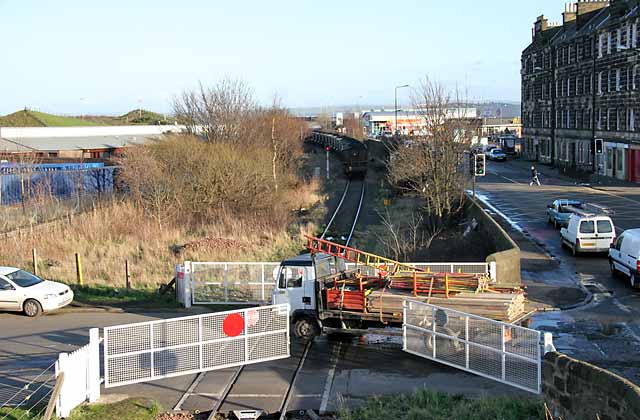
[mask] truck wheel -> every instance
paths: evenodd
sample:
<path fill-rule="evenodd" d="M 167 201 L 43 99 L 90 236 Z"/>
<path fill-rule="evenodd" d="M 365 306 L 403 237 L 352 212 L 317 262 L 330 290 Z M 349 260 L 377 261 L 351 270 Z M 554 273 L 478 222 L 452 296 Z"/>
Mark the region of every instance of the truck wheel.
<path fill-rule="evenodd" d="M 33 299 L 29 299 L 24 303 L 23 307 L 24 313 L 29 317 L 35 317 L 39 316 L 42 312 L 42 308 L 39 302 Z"/>
<path fill-rule="evenodd" d="M 294 332 L 295 336 L 304 340 L 311 340 L 320 333 L 319 329 L 315 322 L 309 318 L 301 318 L 295 322 L 294 328 Z"/>
<path fill-rule="evenodd" d="M 613 277 L 616 277 L 617 275 L 617 271 L 613 262 L 614 261 L 610 261 L 610 270 Z"/>
<path fill-rule="evenodd" d="M 556 219 L 554 219 L 553 222 L 554 229 L 556 229 L 556 231 L 559 227 L 558 223 Z"/>
<path fill-rule="evenodd" d="M 571 248 L 572 252 L 572 254 L 575 258 L 576 257 L 578 253 L 577 250 L 577 245 L 573 244 Z"/>

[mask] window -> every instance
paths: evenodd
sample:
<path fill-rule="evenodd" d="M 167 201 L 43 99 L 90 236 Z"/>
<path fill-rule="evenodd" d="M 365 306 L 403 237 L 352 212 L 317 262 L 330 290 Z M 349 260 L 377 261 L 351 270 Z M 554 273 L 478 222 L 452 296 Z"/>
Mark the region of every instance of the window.
<path fill-rule="evenodd" d="M 634 90 L 638 89 L 638 80 L 640 65 L 636 65 L 633 67 L 632 76 L 632 89 Z"/>
<path fill-rule="evenodd" d="M 631 31 L 631 44 L 632 48 L 636 48 L 637 46 L 637 23 L 633 23 Z"/>
<path fill-rule="evenodd" d="M 567 109 L 567 128 L 572 128 L 571 125 L 572 120 L 571 119 L 571 110 L 569 109 Z"/>
<path fill-rule="evenodd" d="M 613 230 L 611 222 L 607 220 L 598 220 L 597 223 L 597 227 L 598 233 L 612 233 Z"/>
<path fill-rule="evenodd" d="M 5 291 L 15 290 L 15 289 L 10 283 L 5 280 L 1 278 L 0 279 L 0 292 Z"/>
<path fill-rule="evenodd" d="M 616 69 L 615 71 L 616 83 L 616 91 L 620 91 L 621 89 L 621 71 L 620 69 Z"/>
<path fill-rule="evenodd" d="M 617 239 L 617 240 L 615 244 L 615 249 L 620 250 L 622 246 L 624 239 L 624 234 Z"/>
<path fill-rule="evenodd" d="M 617 171 L 621 172 L 622 170 L 623 172 L 624 154 L 624 150 L 622 149 L 616 149 L 616 151 L 615 151 L 617 155 L 616 161 Z"/>
<path fill-rule="evenodd" d="M 571 79 L 569 78 L 567 78 L 566 83 L 566 96 L 570 96 L 571 94 Z"/>
<path fill-rule="evenodd" d="M 23 270 L 19 270 L 12 273 L 6 275 L 7 279 L 8 278 L 21 287 L 29 287 L 41 283 L 43 280 L 36 276 Z"/>
<path fill-rule="evenodd" d="M 608 70 L 607 75 L 607 92 L 611 92 L 612 90 L 612 74 L 611 70 Z"/>
<path fill-rule="evenodd" d="M 605 124 L 606 130 L 610 130 L 611 128 L 610 122 L 611 120 L 612 111 L 611 109 L 607 109 L 606 120 L 606 126 Z"/>
<path fill-rule="evenodd" d="M 616 37 L 617 49 L 620 50 L 622 46 L 622 29 L 620 28 L 617 29 Z"/>
<path fill-rule="evenodd" d="M 602 130 L 602 110 L 600 109 L 598 109 L 597 115 L 596 128 L 600 130 L 601 128 Z"/>
<path fill-rule="evenodd" d="M 612 50 L 612 36 L 611 32 L 607 32 L 607 54 L 611 54 Z"/>
<path fill-rule="evenodd" d="M 631 108 L 629 109 L 628 110 L 628 118 L 627 116 L 628 122 L 628 130 L 631 131 L 635 131 L 635 117 L 634 110 L 635 109 Z"/>
<path fill-rule="evenodd" d="M 603 57 L 603 53 L 605 34 L 603 33 L 599 35 L 598 42 L 598 58 L 599 58 Z"/>
<path fill-rule="evenodd" d="M 599 95 L 602 95 L 602 78 L 603 72 L 599 72 L 597 78 L 597 90 Z"/>
<path fill-rule="evenodd" d="M 291 266 L 293 267 L 283 267 L 280 274 L 279 287 L 280 289 L 291 288 L 298 288 L 302 287 L 302 282 L 304 274 L 304 267 Z"/>
<path fill-rule="evenodd" d="M 580 224 L 580 230 L 579 228 L 580 233 L 588 234 L 592 234 L 595 233 L 595 225 L 594 221 L 582 221 Z"/>

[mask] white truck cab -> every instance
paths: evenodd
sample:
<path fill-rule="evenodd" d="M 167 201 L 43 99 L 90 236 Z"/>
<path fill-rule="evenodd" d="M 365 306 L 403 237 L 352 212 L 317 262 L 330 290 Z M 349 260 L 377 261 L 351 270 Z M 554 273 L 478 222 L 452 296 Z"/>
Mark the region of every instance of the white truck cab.
<path fill-rule="evenodd" d="M 295 334 L 299 337 L 307 337 L 312 333 L 316 335 L 320 333 L 321 326 L 317 320 L 317 299 L 318 293 L 316 279 L 345 270 L 344 261 L 326 254 L 316 254 L 314 258 L 310 253 L 283 260 L 277 270 L 276 284 L 272 292 L 272 300 L 273 304 L 289 303 L 291 312 L 290 316 L 294 324 Z"/>
<path fill-rule="evenodd" d="M 640 229 L 632 229 L 624 232 L 612 245 L 609 251 L 609 260 L 612 274 L 620 273 L 628 277 L 632 288 L 640 288 L 640 254 Z"/>
<path fill-rule="evenodd" d="M 571 215 L 568 224 L 567 228 L 562 228 L 560 232 L 562 245 L 568 247 L 574 255 L 585 252 L 600 253 L 608 252 L 616 237 L 615 228 L 612 220 L 609 216 L 583 212 L 579 212 Z"/>

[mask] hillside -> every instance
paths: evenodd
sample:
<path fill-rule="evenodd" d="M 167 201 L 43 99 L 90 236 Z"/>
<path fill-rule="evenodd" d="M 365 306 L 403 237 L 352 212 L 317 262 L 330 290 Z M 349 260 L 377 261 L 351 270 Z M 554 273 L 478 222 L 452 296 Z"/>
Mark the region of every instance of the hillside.
<path fill-rule="evenodd" d="M 76 117 L 60 116 L 26 109 L 4 116 L 0 116 L 0 127 L 58 127 L 81 126 L 98 126 L 121 125 L 142 125 L 173 124 L 175 119 L 164 120 L 164 116 L 160 114 L 145 110 L 134 110 L 120 116 L 88 116 Z"/>

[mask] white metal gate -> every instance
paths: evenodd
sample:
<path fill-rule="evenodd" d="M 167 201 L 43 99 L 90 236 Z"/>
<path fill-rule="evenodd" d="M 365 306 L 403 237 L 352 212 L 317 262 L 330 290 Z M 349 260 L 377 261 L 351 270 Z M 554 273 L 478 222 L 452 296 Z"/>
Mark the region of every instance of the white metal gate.
<path fill-rule="evenodd" d="M 104 328 L 104 365 L 105 387 L 112 387 L 206 371 L 285 358 L 290 357 L 289 340 L 289 306 L 285 304 L 216 313 L 108 327 Z"/>
<path fill-rule="evenodd" d="M 530 329 L 428 304 L 409 300 L 403 302 L 403 347 L 404 351 L 507 384 L 531 392 L 539 394 L 541 390 L 541 353 L 540 332 Z"/>
<path fill-rule="evenodd" d="M 280 263 L 276 262 L 187 262 L 176 267 L 176 272 L 178 295 L 179 300 L 186 306 L 193 304 L 267 304 L 272 303 L 272 291 L 275 286 L 277 271 Z M 496 269 L 495 262 L 489 263 L 411 263 L 411 265 L 436 273 L 487 274 L 495 283 L 496 277 Z M 360 268 L 369 275 L 377 275 L 377 270 L 371 267 L 361 266 L 348 262 L 345 267 L 350 270 Z"/>
<path fill-rule="evenodd" d="M 222 304 L 235 303 L 262 304 L 271 302 L 271 293 L 275 284 L 274 272 L 281 263 L 255 262 L 190 262 L 185 264 L 190 264 L 190 276 L 192 304 Z"/>

